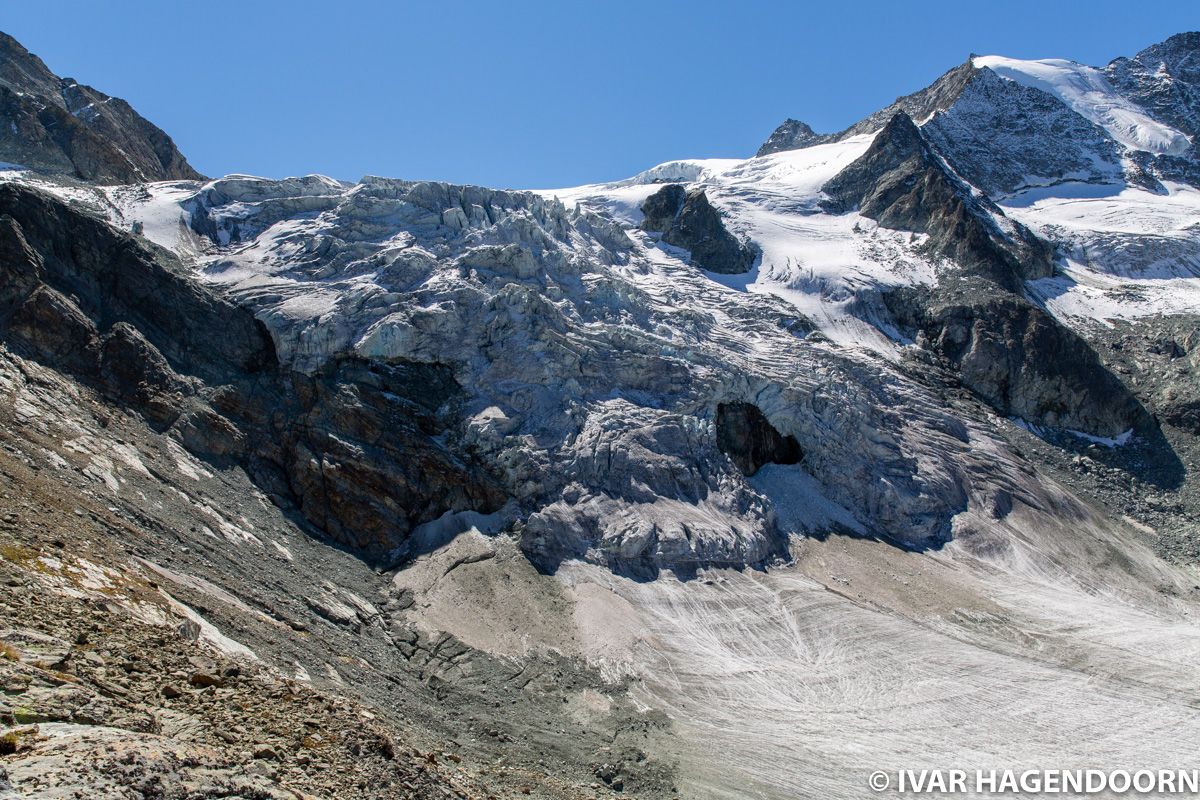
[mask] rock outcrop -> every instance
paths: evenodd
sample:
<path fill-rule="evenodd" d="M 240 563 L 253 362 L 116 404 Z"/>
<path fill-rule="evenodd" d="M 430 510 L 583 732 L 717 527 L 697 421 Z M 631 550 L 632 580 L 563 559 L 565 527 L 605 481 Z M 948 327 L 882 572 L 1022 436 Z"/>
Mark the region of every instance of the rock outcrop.
<path fill-rule="evenodd" d="M 866 152 L 822 188 L 830 198 L 824 208 L 835 214 L 854 210 L 888 228 L 929 235 L 923 248 L 931 254 L 948 260 L 972 273 L 984 275 L 1009 290 L 1018 291 L 1023 280 L 1053 275 L 1053 248 L 1019 224 L 1007 219 L 1001 210 L 983 196 L 977 196 L 938 152 L 932 147 L 908 115 L 900 111 L 882 129 Z"/>
<path fill-rule="evenodd" d="M 884 298 L 902 328 L 915 336 L 918 343 L 948 361 L 965 385 L 1003 415 L 1019 417 L 1035 424 L 1084 431 L 1098 436 L 1115 437 L 1126 431 L 1152 424 L 1148 413 L 1123 383 L 1104 367 L 1094 350 L 1085 340 L 1021 296 L 1003 291 L 986 281 L 965 280 L 949 291 L 899 289 Z"/>
<path fill-rule="evenodd" d="M 760 147 L 755 155 L 759 157 L 789 150 L 799 149 L 827 141 L 829 137 L 825 135 L 815 133 L 810 126 L 801 121 L 789 118 L 782 123 Z"/>
<path fill-rule="evenodd" d="M 372 562 L 390 563 L 404 556 L 410 528 L 450 510 L 495 510 L 505 499 L 486 473 L 438 441 L 456 423 L 441 411 L 462 393 L 451 372 L 442 365 L 372 362 L 356 357 L 337 359 L 315 374 L 298 373 L 278 363 L 271 337 L 250 312 L 214 294 L 181 271 L 172 256 L 33 189 L 9 183 L 0 187 L 0 336 L 19 353 L 72 374 L 179 440 L 192 452 L 216 462 L 242 464 L 270 497 L 282 504 L 294 504 L 315 527 Z"/>
<path fill-rule="evenodd" d="M 169 136 L 140 115 L 126 102 L 52 73 L 43 62 L 10 37 L 0 32 L 0 160 L 84 181 L 111 183 L 201 178 L 178 150 Z"/>
<path fill-rule="evenodd" d="M 669 184 L 643 202 L 642 210 L 645 216 L 641 227 L 645 230 L 661 233 L 663 242 L 688 250 L 695 265 L 708 271 L 726 274 L 738 274 L 748 272 L 758 254 L 752 245 L 742 242 L 726 228 L 719 212 L 710 202 L 702 189 L 685 190 L 679 184 Z"/>

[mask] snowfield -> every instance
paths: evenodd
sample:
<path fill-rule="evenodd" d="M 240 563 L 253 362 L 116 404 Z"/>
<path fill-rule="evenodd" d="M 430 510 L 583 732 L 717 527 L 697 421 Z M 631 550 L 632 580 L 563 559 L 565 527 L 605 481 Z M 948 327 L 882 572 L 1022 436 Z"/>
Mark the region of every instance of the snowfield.
<path fill-rule="evenodd" d="M 923 237 L 881 229 L 874 221 L 855 214 L 831 215 L 821 212 L 822 186 L 867 150 L 875 135 L 869 133 L 842 141 L 740 161 L 724 159 L 667 162 L 623 181 L 557 190 L 538 190 L 541 195 L 606 213 L 630 227 L 641 223 L 640 205 L 666 182 L 682 180 L 705 191 L 711 202 L 723 212 L 732 231 L 753 241 L 763 252 L 758 266 L 746 275 L 707 274 L 712 281 L 733 290 L 778 296 L 814 322 L 825 336 L 843 347 L 861 347 L 892 359 L 896 354 L 896 341 L 880 328 L 871 300 L 881 287 L 933 282 L 934 266 L 915 252 Z M 681 254 L 668 246 L 646 249 L 651 259 L 678 258 Z"/>
<path fill-rule="evenodd" d="M 1002 201 L 1006 213 L 1048 238 L 1061 244 L 1066 252 L 1060 274 L 1030 283 L 1030 292 L 1067 324 L 1095 321 L 1105 324 L 1111 319 L 1136 319 L 1155 314 L 1195 313 L 1200 307 L 1200 191 L 1185 185 L 1166 183 L 1163 195 L 1126 185 L 1063 185 L 1049 189 L 1032 189 Z"/>

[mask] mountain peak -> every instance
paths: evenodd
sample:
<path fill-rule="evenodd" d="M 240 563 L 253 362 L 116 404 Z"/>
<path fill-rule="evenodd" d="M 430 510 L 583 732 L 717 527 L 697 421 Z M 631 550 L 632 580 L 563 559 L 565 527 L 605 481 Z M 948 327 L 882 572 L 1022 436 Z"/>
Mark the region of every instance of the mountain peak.
<path fill-rule="evenodd" d="M 1070 176 L 1074 182 L 1111 185 L 1130 184 L 1160 192 L 1163 180 L 1200 186 L 1200 36 L 1200 32 L 1181 32 L 1132 56 L 1115 59 L 1103 70 L 1062 59 L 1021 60 L 995 55 L 973 55 L 925 88 L 902 97 L 841 132 L 821 137 L 819 141 L 840 141 L 881 130 L 902 110 L 969 183 L 997 198 Z M 760 148 L 759 155 L 811 145 L 797 122 L 789 120 Z"/>
<path fill-rule="evenodd" d="M 782 151 L 804 148 L 825 141 L 828 137 L 824 135 L 815 133 L 811 127 L 805 123 L 796 119 L 788 118 L 779 126 L 756 152 L 756 156 L 763 156 Z"/>

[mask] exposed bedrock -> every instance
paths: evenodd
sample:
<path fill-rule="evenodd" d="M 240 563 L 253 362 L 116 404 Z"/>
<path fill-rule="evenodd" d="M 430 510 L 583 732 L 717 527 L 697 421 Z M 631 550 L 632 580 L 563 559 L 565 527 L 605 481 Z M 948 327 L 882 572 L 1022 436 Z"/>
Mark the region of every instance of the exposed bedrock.
<path fill-rule="evenodd" d="M 901 112 L 892 117 L 865 153 L 822 187 L 830 199 L 825 204 L 826 210 L 839 214 L 855 210 L 886 228 L 928 234 L 924 247 L 931 255 L 943 258 L 970 274 L 986 276 L 1008 290 L 1019 292 L 1023 280 L 1045 277 L 1054 274 L 1053 247 L 1016 222 L 1008 219 L 998 207 L 971 189 L 936 152 L 908 115 Z"/>
<path fill-rule="evenodd" d="M 1095 351 L 1085 340 L 1023 297 L 1001 291 L 987 281 L 976 279 L 959 282 L 953 290 L 899 289 L 885 296 L 885 301 L 902 328 L 913 334 L 918 343 L 944 358 L 957 372 L 964 384 L 1004 415 L 1019 417 L 1035 424 L 1074 429 L 1100 436 L 1115 436 L 1127 430 L 1153 424 L 1149 414 L 1124 384 L 1104 367 Z"/>
<path fill-rule="evenodd" d="M 914 93 L 897 98 L 892 104 L 875 112 L 844 131 L 830 134 L 814 134 L 808 126 L 793 119 L 785 120 L 759 149 L 757 155 L 809 146 L 812 142 L 809 136 L 817 136 L 819 141 L 838 141 L 851 136 L 877 131 L 898 113 L 903 113 L 914 119 L 927 119 L 936 112 L 950 107 L 960 95 L 976 70 L 969 59 L 943 74 L 931 85 Z"/>
<path fill-rule="evenodd" d="M 662 233 L 663 242 L 688 250 L 693 264 L 708 271 L 726 274 L 740 274 L 749 270 L 757 256 L 757 251 L 752 245 L 742 242 L 726 228 L 717 209 L 713 207 L 702 189 L 685 190 L 679 184 L 669 184 L 648 198 L 641 207 L 645 216 L 642 229 Z"/>
<path fill-rule="evenodd" d="M 801 121 L 789 118 L 784 121 L 759 148 L 755 155 L 760 157 L 784 151 L 798 149 L 822 143 L 831 139 L 830 135 L 815 133 L 810 126 Z"/>
<path fill-rule="evenodd" d="M 0 215 L 9 215 L 21 232 L 20 239 L 35 252 L 47 285 L 69 297 L 100 330 L 107 331 L 115 322 L 124 321 L 141 331 L 173 364 L 186 364 L 189 372 L 208 381 L 219 381 L 231 371 L 254 372 L 275 366 L 275 352 L 269 336 L 253 316 L 198 284 L 172 254 L 134 237 L 120 234 L 103 220 L 75 210 L 50 195 L 13 183 L 0 184 Z"/>
<path fill-rule="evenodd" d="M 288 490 L 306 517 L 339 542 L 372 560 L 388 563 L 413 555 L 407 548 L 411 527 L 438 517 L 448 510 L 474 510 L 486 513 L 499 509 L 507 499 L 485 469 L 466 454 L 457 453 L 442 439 L 459 425 L 456 404 L 463 394 L 450 369 L 441 364 L 385 363 L 348 356 L 329 363 L 314 376 L 291 371 L 284 374 L 283 408 L 252 408 L 250 420 L 267 411 L 269 423 L 247 425 L 257 436 L 253 443 L 260 470 L 282 469 Z M 219 406 L 235 415 L 245 412 L 244 395 L 235 393 Z"/>
<path fill-rule="evenodd" d="M 442 439 L 456 424 L 456 402 L 463 392 L 447 367 L 435 364 L 382 363 L 351 356 L 332 360 L 311 375 L 278 365 L 271 339 L 250 311 L 226 301 L 179 272 L 171 256 L 32 189 L 8 184 L 0 186 L 0 335 L 16 352 L 76 376 L 218 465 L 242 464 L 268 494 L 284 505 L 294 504 L 315 527 L 370 561 L 386 563 L 404 556 L 410 528 L 450 510 L 495 510 L 506 499 L 484 471 L 452 450 Z"/>
<path fill-rule="evenodd" d="M 0 33 L 0 161 L 20 164 L 35 169 L 101 183 L 128 183 L 146 180 L 197 179 L 201 177 L 180 153 L 168 135 L 141 116 L 126 102 L 52 73 L 42 61 L 6 34 Z"/>

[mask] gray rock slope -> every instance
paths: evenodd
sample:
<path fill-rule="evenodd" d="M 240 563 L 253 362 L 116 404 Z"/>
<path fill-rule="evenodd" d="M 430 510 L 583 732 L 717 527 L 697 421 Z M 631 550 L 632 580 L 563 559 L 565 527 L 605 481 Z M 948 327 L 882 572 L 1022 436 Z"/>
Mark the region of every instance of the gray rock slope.
<path fill-rule="evenodd" d="M 87 181 L 110 183 L 200 178 L 167 134 L 136 113 L 128 103 L 66 78 L 59 78 L 36 56 L 6 34 L 0 32 L 0 161 Z"/>

